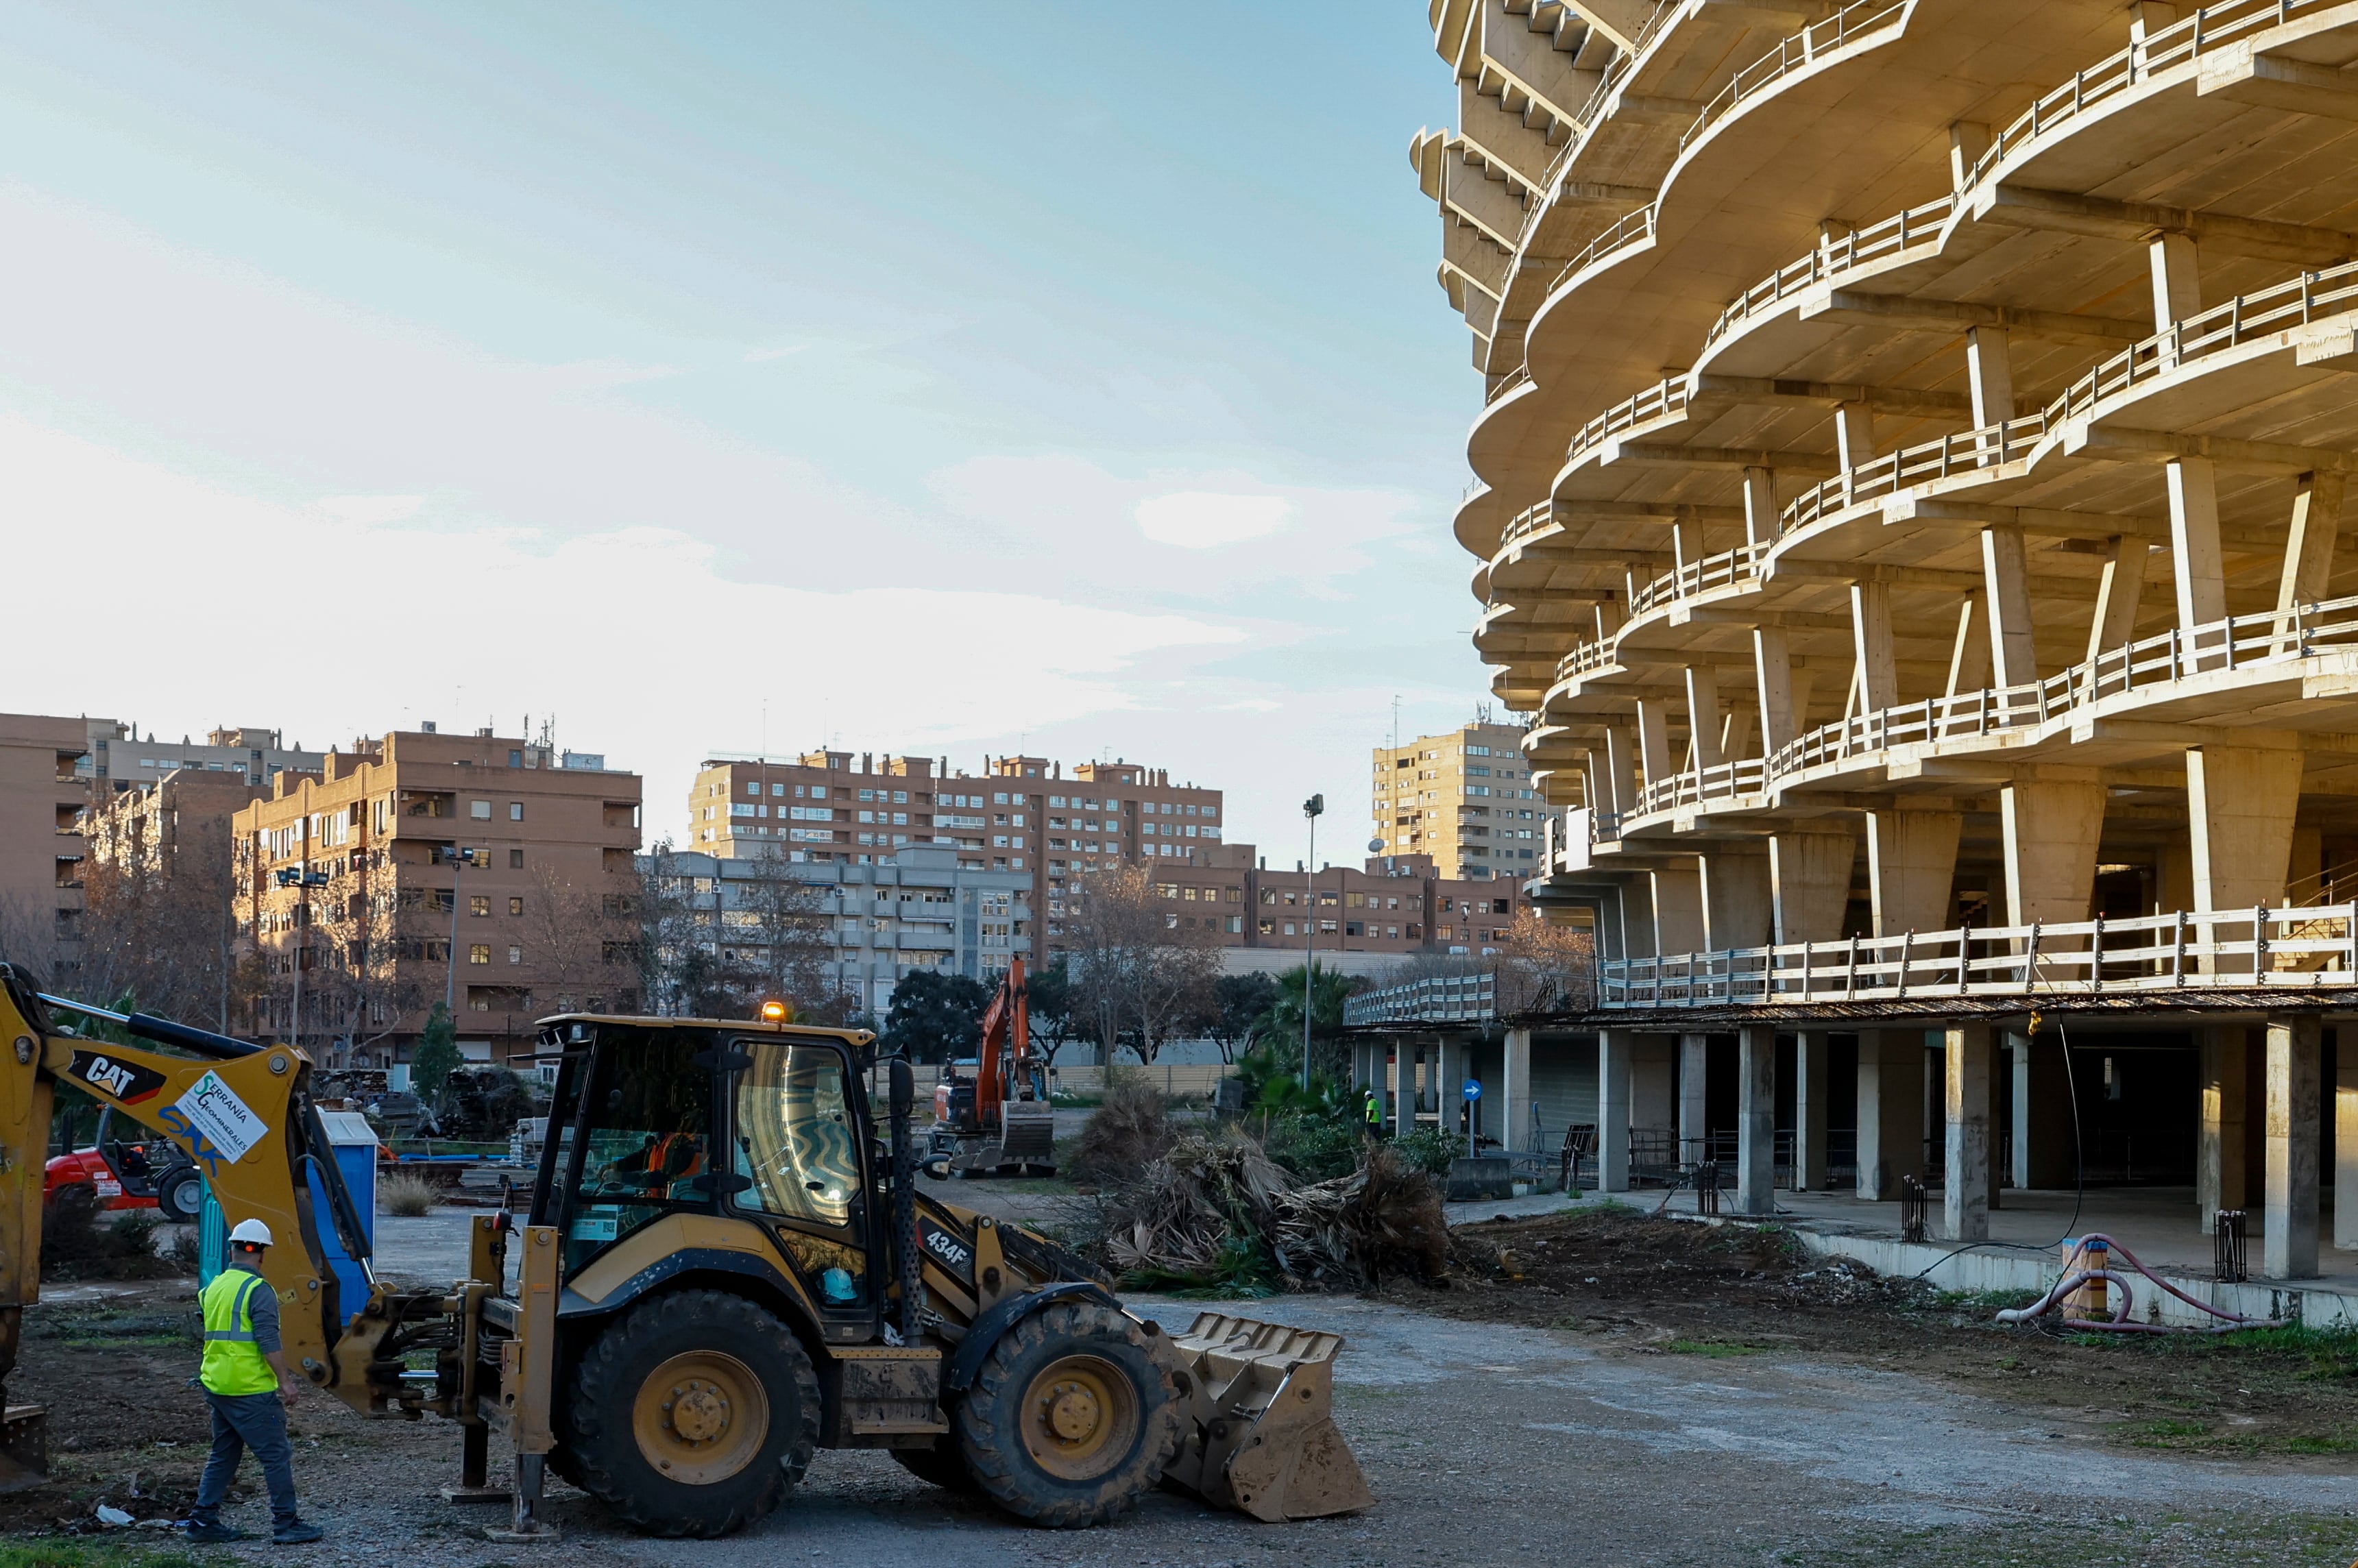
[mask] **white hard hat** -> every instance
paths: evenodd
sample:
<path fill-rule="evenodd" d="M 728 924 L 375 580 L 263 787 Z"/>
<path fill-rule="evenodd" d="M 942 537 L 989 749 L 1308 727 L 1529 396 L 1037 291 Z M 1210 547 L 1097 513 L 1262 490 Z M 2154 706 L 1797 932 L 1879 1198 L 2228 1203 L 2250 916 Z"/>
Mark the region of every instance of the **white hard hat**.
<path fill-rule="evenodd" d="M 249 1218 L 238 1223 L 230 1232 L 228 1239 L 232 1241 L 266 1247 L 274 1244 L 272 1234 L 266 1225 L 258 1219 Z"/>

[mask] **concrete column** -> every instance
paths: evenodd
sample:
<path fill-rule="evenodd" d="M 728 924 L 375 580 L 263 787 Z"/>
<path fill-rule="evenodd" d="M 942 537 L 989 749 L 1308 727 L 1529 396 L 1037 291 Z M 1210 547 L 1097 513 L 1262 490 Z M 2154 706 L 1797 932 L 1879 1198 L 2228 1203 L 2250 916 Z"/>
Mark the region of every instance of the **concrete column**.
<path fill-rule="evenodd" d="M 1660 952 L 1656 944 L 1657 925 L 1651 874 L 1641 873 L 1618 881 L 1618 909 L 1624 957 L 1652 957 Z"/>
<path fill-rule="evenodd" d="M 1789 635 L 1783 627 L 1755 627 L 1752 633 L 1764 756 L 1771 757 L 1796 738 L 1801 712 L 1795 702 Z"/>
<path fill-rule="evenodd" d="M 1896 935 L 1909 931 L 1947 930 L 1963 816 L 1956 810 L 1886 810 L 1867 813 L 1868 876 L 1876 935 Z"/>
<path fill-rule="evenodd" d="M 1606 784 L 1611 788 L 1606 808 L 1617 814 L 1626 815 L 1634 810 L 1637 798 L 1635 755 L 1630 731 L 1623 726 L 1616 725 L 1606 729 L 1605 735 L 1607 767 Z"/>
<path fill-rule="evenodd" d="M 2010 363 L 2010 341 L 2006 328 L 1980 327 L 1969 330 L 1966 338 L 1967 364 L 1973 420 L 1978 429 L 2003 424 L 2016 416 Z"/>
<path fill-rule="evenodd" d="M 1597 1125 L 1597 1189 L 1615 1194 L 1629 1190 L 1628 1138 L 1632 1059 L 1636 1036 L 1630 1031 L 1608 1029 L 1599 1032 L 1599 1076 Z"/>
<path fill-rule="evenodd" d="M 2244 1207 L 2248 1181 L 2247 1035 L 2243 1024 L 2204 1026 L 2198 1034 L 2200 1115 L 2196 1182 L 2201 1227 L 2204 1234 L 2213 1233 L 2218 1209 Z"/>
<path fill-rule="evenodd" d="M 1433 1108 L 1437 1114 L 1436 1128 L 1445 1134 L 1455 1134 L 1456 1124 L 1454 1113 L 1455 1097 L 1455 1073 L 1459 1054 L 1445 1035 L 1436 1039 L 1429 1062 L 1431 1066 L 1430 1087 Z"/>
<path fill-rule="evenodd" d="M 2170 525 L 2178 625 L 2182 633 L 2224 619 L 2226 612 L 2214 464 L 2208 458 L 2182 458 L 2170 460 L 2165 467 Z M 2190 659 L 2197 650 L 2188 649 Z"/>
<path fill-rule="evenodd" d="M 1648 1034 L 1639 1036 L 1631 1056 L 1630 1127 L 1667 1132 L 1673 1129 L 1675 1111 L 1673 1079 L 1676 1036 Z"/>
<path fill-rule="evenodd" d="M 1711 945 L 1704 934 L 1703 874 L 1700 871 L 1667 866 L 1654 872 L 1654 953 L 1665 957 L 1674 953 L 1699 953 Z"/>
<path fill-rule="evenodd" d="M 2297 606 L 2318 602 L 2327 597 L 2344 494 L 2344 479 L 2340 473 L 2309 473 L 2299 476 L 2277 596 L 2277 610 L 2287 619 L 2278 625 L 2279 636 L 2291 636 L 2290 611 Z"/>
<path fill-rule="evenodd" d="M 2050 1189 L 2072 1185 L 2075 1180 L 2074 1115 L 2063 1045 L 2055 1034 L 2028 1035 L 2009 1033 L 2013 1085 L 2012 1106 L 2012 1181 L 2017 1188 Z"/>
<path fill-rule="evenodd" d="M 1774 1212 L 1773 1183 L 1776 1090 L 1776 1044 L 1773 1026 L 1749 1023 L 1740 1030 L 1736 1212 L 1746 1215 L 1767 1215 Z"/>
<path fill-rule="evenodd" d="M 1982 530 L 1985 602 L 1989 612 L 1989 640 L 1996 684 L 2000 687 L 2025 685 L 2037 679 L 2035 648 L 2027 582 L 2025 540 L 2019 526 L 2005 525 Z"/>
<path fill-rule="evenodd" d="M 2271 1019 L 2266 1028 L 2266 1130 L 2264 1273 L 2271 1279 L 2313 1278 L 2318 1274 L 2318 1227 L 2320 1202 L 2321 1026 L 2316 1014 Z"/>
<path fill-rule="evenodd" d="M 2085 781 L 2024 781 L 2002 788 L 2001 804 L 2009 924 L 2082 922 L 2088 918 L 2105 800 L 2104 786 L 2093 778 Z"/>
<path fill-rule="evenodd" d="M 1947 1238 L 1962 1242 L 1988 1239 L 1991 1162 L 1989 1109 L 1995 1054 L 1991 1030 L 1985 1024 L 1952 1025 L 1946 1033 L 1946 1161 L 1944 1210 Z"/>
<path fill-rule="evenodd" d="M 2334 1177 L 2335 1216 L 2333 1245 L 2340 1249 L 2358 1249 L 2358 1031 L 2346 1026 L 2338 1033 L 2334 1112 L 2336 1153 Z"/>
<path fill-rule="evenodd" d="M 1690 1033 L 1680 1037 L 1678 1082 L 1678 1128 L 1682 1160 L 1693 1161 L 1702 1159 L 1707 1130 L 1708 1035 Z"/>
<path fill-rule="evenodd" d="M 1768 946 L 1773 926 L 1769 857 L 1760 846 L 1727 844 L 1711 847 L 1701 855 L 1704 930 L 1702 946 L 1714 950 Z"/>
<path fill-rule="evenodd" d="M 1857 1195 L 1864 1200 L 1888 1201 L 1898 1198 L 1901 1177 L 1922 1174 L 1923 1128 L 1926 1049 L 1921 1030 L 1864 1031 L 1859 1035 L 1857 1096 Z"/>
<path fill-rule="evenodd" d="M 1855 656 L 1860 679 L 1864 711 L 1877 711 L 1898 705 L 1898 697 L 1888 586 L 1881 582 L 1853 583 L 1849 589 L 1853 626 Z"/>
<path fill-rule="evenodd" d="M 1862 466 L 1876 457 L 1873 431 L 1873 412 L 1870 405 L 1862 401 L 1847 401 L 1837 406 L 1836 412 L 1837 462 L 1845 471 Z"/>
<path fill-rule="evenodd" d="M 1779 944 L 1833 940 L 1841 937 L 1857 850 L 1856 836 L 1846 829 L 1833 832 L 1800 832 L 1773 835 L 1769 842 L 1769 873 L 1774 927 L 1773 941 Z"/>
<path fill-rule="evenodd" d="M 2197 908 L 2208 911 L 2247 911 L 2263 903 L 2274 908 L 2283 904 L 2305 758 L 2294 736 L 2278 737 L 2293 744 L 2267 747 L 2207 745 L 2189 748 L 2186 754 L 2192 872 Z"/>
<path fill-rule="evenodd" d="M 1525 1028 L 1508 1030 L 1503 1043 L 1500 1101 L 1505 1124 L 1498 1130 L 1502 1148 L 1511 1151 L 1531 1144 L 1531 1108 L 1534 1102 L 1531 1080 L 1531 1030 Z"/>
<path fill-rule="evenodd" d="M 1716 766 L 1723 761 L 1721 747 L 1723 713 L 1718 692 L 1715 668 L 1706 665 L 1687 666 L 1684 675 L 1688 703 L 1691 756 L 1697 771 Z"/>
<path fill-rule="evenodd" d="M 1744 470 L 1743 499 L 1747 543 L 1766 546 L 1778 537 L 1781 518 L 1776 497 L 1773 470 L 1763 467 L 1748 467 Z"/>
<path fill-rule="evenodd" d="M 1991 139 L 1990 127 L 1985 123 L 1959 121 L 1949 124 L 1950 161 L 1952 190 L 1963 190 L 1970 176 L 1974 164 L 1989 146 Z"/>
<path fill-rule="evenodd" d="M 1635 703 L 1639 741 L 1639 760 L 1647 786 L 1656 785 L 1671 777 L 1674 771 L 1669 736 L 1670 708 L 1660 697 L 1640 697 Z"/>
<path fill-rule="evenodd" d="M 2111 540 L 2108 555 L 2102 569 L 2085 656 L 2092 660 L 2103 653 L 2126 645 L 2134 637 L 2150 546 L 2146 539 L 2118 535 Z"/>
<path fill-rule="evenodd" d="M 1825 1186 L 1827 1178 L 1828 1037 L 1824 1029 L 1802 1030 L 1797 1036 L 1796 1065 L 1796 1167 L 1794 1187 L 1797 1191 L 1815 1191 Z"/>
<path fill-rule="evenodd" d="M 1966 595 L 1961 603 L 1944 694 L 1951 697 L 1981 690 L 1989 684 L 1991 643 L 1985 594 L 1978 590 Z"/>
<path fill-rule="evenodd" d="M 1752 705 L 1740 698 L 1728 704 L 1721 741 L 1721 754 L 1725 760 L 1745 760 L 1756 755 L 1752 749 L 1755 712 Z"/>
<path fill-rule="evenodd" d="M 2199 313 L 2202 309 L 2196 243 L 2190 234 L 2164 233 L 2148 243 L 2156 330 Z"/>

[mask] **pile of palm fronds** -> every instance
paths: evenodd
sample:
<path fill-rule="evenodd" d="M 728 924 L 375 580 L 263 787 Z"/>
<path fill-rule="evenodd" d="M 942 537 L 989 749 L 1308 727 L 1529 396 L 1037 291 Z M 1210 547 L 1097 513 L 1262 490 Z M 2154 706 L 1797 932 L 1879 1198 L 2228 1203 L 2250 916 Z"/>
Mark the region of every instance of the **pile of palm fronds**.
<path fill-rule="evenodd" d="M 1194 1286 L 1230 1285 L 1300 1290 L 1353 1287 L 1397 1275 L 1438 1276 L 1445 1260 L 1445 1230 L 1438 1193 L 1430 1178 L 1381 1144 L 1371 1145 L 1357 1171 L 1333 1180 L 1303 1185 L 1270 1160 L 1256 1141 L 1233 1129 L 1215 1138 L 1184 1138 L 1110 1203 L 1102 1250 L 1110 1268 L 1133 1283 Z"/>
<path fill-rule="evenodd" d="M 1132 1181 L 1170 1150 L 1174 1137 L 1166 1095 L 1140 1077 L 1122 1075 L 1108 1087 L 1102 1102 L 1085 1123 L 1073 1155 L 1066 1163 L 1068 1174 L 1086 1181 L 1114 1183 Z"/>

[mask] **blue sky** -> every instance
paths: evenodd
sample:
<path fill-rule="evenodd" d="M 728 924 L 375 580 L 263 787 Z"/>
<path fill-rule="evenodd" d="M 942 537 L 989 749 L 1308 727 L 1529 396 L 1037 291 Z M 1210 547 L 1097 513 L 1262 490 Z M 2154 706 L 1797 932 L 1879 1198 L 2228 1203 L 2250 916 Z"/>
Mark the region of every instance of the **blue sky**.
<path fill-rule="evenodd" d="M 561 740 L 647 773 L 651 833 L 680 822 L 688 772 L 704 753 L 837 742 L 859 750 L 1129 756 L 1231 791 L 1232 835 L 1296 857 L 1303 795 L 1327 792 L 1336 852 L 1361 841 L 1368 746 L 1386 737 L 1397 692 L 1405 730 L 1459 723 L 1483 693 L 1464 562 L 1446 536 L 1479 382 L 1433 278 L 1437 222 L 1406 166 L 1409 135 L 1453 111 L 1414 0 L 1273 5 L 1189 5 L 17 7 L 1 55 L 0 454 L 41 601 L 6 707 L 110 713 L 175 736 L 219 722 L 277 724 L 311 745 L 433 718 L 449 728 L 556 714 Z"/>

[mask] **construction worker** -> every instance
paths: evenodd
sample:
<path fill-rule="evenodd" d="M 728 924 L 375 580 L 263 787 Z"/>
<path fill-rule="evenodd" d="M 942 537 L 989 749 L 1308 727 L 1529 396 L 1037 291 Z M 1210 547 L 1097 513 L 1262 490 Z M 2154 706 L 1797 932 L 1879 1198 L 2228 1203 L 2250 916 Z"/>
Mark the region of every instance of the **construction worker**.
<path fill-rule="evenodd" d="M 262 1276 L 263 1259 L 274 1240 L 266 1224 L 248 1217 L 229 1232 L 229 1266 L 202 1291 L 203 1350 L 200 1379 L 211 1410 L 213 1444 L 188 1522 L 189 1540 L 200 1544 L 248 1540 L 247 1532 L 222 1524 L 218 1514 L 243 1452 L 250 1448 L 264 1472 L 273 1509 L 273 1541 L 290 1545 L 318 1541 L 325 1532 L 298 1516 L 285 1410 L 294 1408 L 295 1384 L 283 1362 L 277 1295 Z"/>
<path fill-rule="evenodd" d="M 1384 1120 L 1384 1112 L 1381 1098 L 1373 1087 L 1368 1087 L 1364 1092 L 1363 1114 L 1368 1135 L 1381 1137 Z"/>

